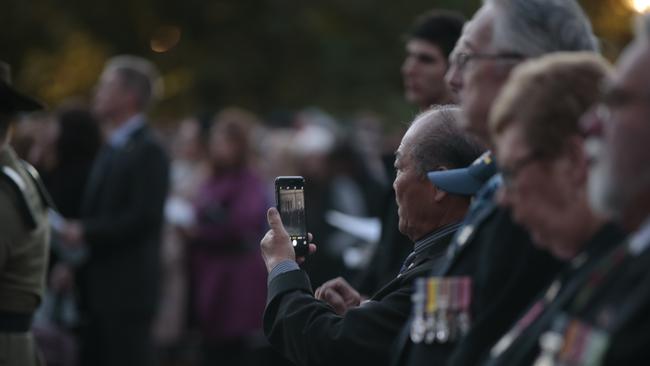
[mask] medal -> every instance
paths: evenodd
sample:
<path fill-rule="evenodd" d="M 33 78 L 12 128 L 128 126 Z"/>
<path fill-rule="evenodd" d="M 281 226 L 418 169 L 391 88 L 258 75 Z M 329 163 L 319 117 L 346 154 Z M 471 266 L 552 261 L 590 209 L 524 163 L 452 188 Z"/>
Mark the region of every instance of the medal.
<path fill-rule="evenodd" d="M 450 303 L 450 283 L 449 278 L 442 278 L 439 285 L 438 296 L 438 315 L 436 323 L 436 340 L 441 343 L 446 343 L 449 339 L 450 334 L 447 313 Z"/>
<path fill-rule="evenodd" d="M 459 330 L 461 335 L 465 335 L 469 331 L 470 325 L 470 316 L 471 290 L 471 279 L 468 277 L 462 277 L 460 280 L 460 306 L 458 318 L 458 324 Z"/>
<path fill-rule="evenodd" d="M 426 317 L 426 331 L 425 342 L 429 344 L 433 343 L 436 338 L 436 316 L 438 297 L 439 286 L 439 282 L 440 282 L 438 278 L 430 277 L 427 281 L 427 294 Z"/>
<path fill-rule="evenodd" d="M 450 329 L 450 333 L 449 338 L 454 340 L 460 337 L 460 324 L 459 324 L 461 304 L 461 277 L 454 277 L 449 279 L 450 287 L 450 309 L 448 313 L 448 320 Z"/>
<path fill-rule="evenodd" d="M 426 280 L 423 278 L 417 278 L 415 282 L 415 290 L 411 296 L 413 307 L 414 318 L 411 327 L 410 337 L 412 342 L 416 344 L 421 342 L 424 338 L 425 332 L 424 308 L 426 293 Z"/>

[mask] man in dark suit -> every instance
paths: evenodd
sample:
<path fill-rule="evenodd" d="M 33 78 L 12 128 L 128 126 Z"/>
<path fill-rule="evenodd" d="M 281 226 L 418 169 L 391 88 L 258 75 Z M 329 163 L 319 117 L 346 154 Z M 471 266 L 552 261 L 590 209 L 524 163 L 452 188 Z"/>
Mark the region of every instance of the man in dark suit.
<path fill-rule="evenodd" d="M 399 229 L 414 242 L 414 250 L 404 263 L 400 274 L 375 294 L 369 301 L 362 303 L 359 294 L 341 279 L 326 284 L 316 292 L 318 299 L 312 295 L 309 279 L 304 271 L 299 270 L 291 244 L 276 209 L 272 207 L 267 214 L 271 229 L 261 243 L 263 256 L 269 272 L 269 290 L 264 320 L 265 333 L 274 347 L 298 365 L 358 365 L 362 364 L 383 365 L 388 363 L 388 351 L 397 332 L 406 320 L 410 310 L 411 290 L 415 279 L 425 274 L 433 267 L 441 267 L 447 246 L 469 204 L 469 197 L 449 194 L 428 183 L 425 174 L 427 170 L 452 168 L 471 162 L 482 149 L 455 126 L 459 110 L 454 107 L 441 107 L 426 112 L 416 118 L 404 137 L 396 155 L 397 176 L 393 184 L 399 209 Z"/>
<path fill-rule="evenodd" d="M 84 196 L 81 220 L 68 222 L 63 229 L 63 237 L 69 247 L 85 247 L 88 254 L 86 262 L 80 269 L 78 278 L 82 294 L 83 308 L 87 317 L 82 338 L 82 360 L 85 365 L 151 365 L 153 361 L 150 328 L 157 302 L 159 274 L 159 243 L 164 203 L 168 187 L 168 159 L 162 148 L 146 125 L 145 113 L 157 91 L 157 74 L 153 65 L 144 59 L 131 56 L 118 56 L 109 61 L 100 79 L 93 105 L 94 112 L 102 119 L 108 132 L 107 139 L 94 164 Z"/>

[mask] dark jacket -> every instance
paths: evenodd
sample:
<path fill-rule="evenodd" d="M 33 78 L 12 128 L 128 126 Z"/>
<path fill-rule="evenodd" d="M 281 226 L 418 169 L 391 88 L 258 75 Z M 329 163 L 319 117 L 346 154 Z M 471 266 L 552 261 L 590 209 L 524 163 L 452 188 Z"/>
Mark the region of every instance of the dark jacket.
<path fill-rule="evenodd" d="M 594 364 L 611 365 L 638 365 L 647 364 L 650 359 L 650 343 L 648 337 L 650 330 L 650 275 L 650 244 L 646 235 L 645 242 L 636 242 L 646 248 L 630 249 L 634 246 L 624 242 L 593 268 L 589 276 L 590 280 L 584 284 L 563 313 L 559 311 L 554 320 L 554 326 L 562 319 L 562 328 L 558 331 L 564 342 L 569 342 L 571 330 L 578 327 L 581 331 L 584 347 L 575 347 L 571 355 L 562 355 L 557 359 L 562 360 L 570 356 L 574 365 L 585 365 L 587 360 L 593 360 Z"/>
<path fill-rule="evenodd" d="M 525 230 L 513 222 L 508 211 L 497 206 L 492 197 L 501 183 L 498 176 L 488 182 L 478 194 L 464 222 L 451 244 L 450 261 L 442 271 L 431 270 L 431 275 L 444 277 L 457 276 L 469 276 L 472 280 L 472 289 L 470 313 L 472 327 L 466 336 L 455 342 L 425 344 L 425 343 L 413 344 L 409 338 L 410 321 L 397 339 L 393 364 L 406 365 L 443 365 L 448 362 L 452 365 L 473 365 L 484 356 L 491 346 L 511 325 L 539 291 L 547 285 L 560 267 L 561 263 L 533 246 Z M 453 353 L 455 359 L 450 362 Z"/>
<path fill-rule="evenodd" d="M 553 326 L 553 320 L 577 294 L 580 287 L 591 279 L 590 273 L 603 257 L 610 253 L 622 240 L 624 236 L 621 230 L 614 225 L 606 225 L 585 244 L 585 249 L 578 255 L 560 272 L 552 283 L 545 291 L 541 291 L 525 312 L 511 329 L 503 336 L 492 350 L 487 365 L 531 365 L 539 353 L 540 337 Z"/>
<path fill-rule="evenodd" d="M 411 309 L 411 294 L 414 280 L 427 274 L 433 268 L 440 267 L 446 259 L 444 254 L 453 232 L 441 238 L 423 254 L 416 258 L 412 267 L 390 282 L 380 290 L 367 302 L 356 308 L 347 311 L 344 316 L 338 316 L 328 304 L 314 299 L 308 277 L 304 271 L 291 271 L 274 278 L 269 285 L 267 304 L 264 317 L 264 330 L 272 345 L 286 357 L 300 366 L 329 365 L 371 365 L 376 366 L 388 364 L 390 347 L 399 331 L 407 319 Z"/>
<path fill-rule="evenodd" d="M 82 222 L 86 242 L 89 248 L 89 258 L 82 271 L 82 289 L 85 299 L 85 304 L 92 311 L 108 312 L 153 310 L 157 301 L 159 277 L 159 245 L 163 215 L 163 209 L 168 189 L 168 174 L 169 164 L 167 156 L 148 128 L 143 127 L 133 132 L 124 146 L 114 151 L 105 146 L 100 152 L 91 173 L 82 204 Z"/>

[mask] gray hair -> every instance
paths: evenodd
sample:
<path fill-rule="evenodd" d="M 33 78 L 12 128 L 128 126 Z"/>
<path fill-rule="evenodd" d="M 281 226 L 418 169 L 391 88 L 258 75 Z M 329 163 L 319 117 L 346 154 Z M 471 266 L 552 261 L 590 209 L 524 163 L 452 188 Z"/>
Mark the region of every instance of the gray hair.
<path fill-rule="evenodd" d="M 161 97 L 163 89 L 162 81 L 159 73 L 155 65 L 149 61 L 141 57 L 130 55 L 120 55 L 112 58 L 107 62 L 104 71 L 105 73 L 115 71 L 121 76 L 121 80 L 127 88 L 135 92 L 139 96 L 140 107 L 145 108 L 153 101 Z"/>
<path fill-rule="evenodd" d="M 526 57 L 537 57 L 548 53 L 560 51 L 599 51 L 598 41 L 593 33 L 590 21 L 575 0 L 484 0 L 485 5 L 492 4 L 499 13 L 495 21 L 493 37 L 493 45 L 501 51 L 516 53 Z"/>
<path fill-rule="evenodd" d="M 482 145 L 459 126 L 458 121 L 461 117 L 460 108 L 454 105 L 439 105 L 421 113 L 414 120 L 411 125 L 418 123 L 425 123 L 416 144 L 412 147 L 411 152 L 415 165 L 421 175 L 426 176 L 426 173 L 443 167 L 450 169 L 463 168 L 469 166 L 484 150 Z"/>

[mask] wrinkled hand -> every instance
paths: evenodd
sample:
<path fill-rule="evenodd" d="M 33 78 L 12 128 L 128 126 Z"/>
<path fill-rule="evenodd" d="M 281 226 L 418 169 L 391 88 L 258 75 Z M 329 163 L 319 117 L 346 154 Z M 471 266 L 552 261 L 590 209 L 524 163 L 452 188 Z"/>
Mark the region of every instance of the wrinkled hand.
<path fill-rule="evenodd" d="M 325 283 L 315 291 L 315 297 L 329 304 L 334 309 L 337 314 L 342 315 L 350 309 L 350 308 L 359 306 L 362 299 L 360 295 L 346 280 L 341 277 L 338 277 Z"/>
<path fill-rule="evenodd" d="M 283 225 L 279 213 L 276 208 L 272 207 L 267 212 L 267 218 L 270 228 L 261 241 L 260 245 L 263 259 L 269 273 L 278 264 L 285 260 L 293 260 L 301 263 L 306 259 L 303 257 L 296 258 L 295 253 L 288 234 Z M 313 243 L 309 243 L 309 254 L 316 252 L 316 247 Z M 312 235 L 308 233 L 309 241 L 312 241 Z"/>
<path fill-rule="evenodd" d="M 84 234 L 83 231 L 83 227 L 79 221 L 66 221 L 62 229 L 61 234 L 63 241 L 64 246 L 70 249 L 75 249 L 79 248 L 83 246 L 83 238 Z"/>

